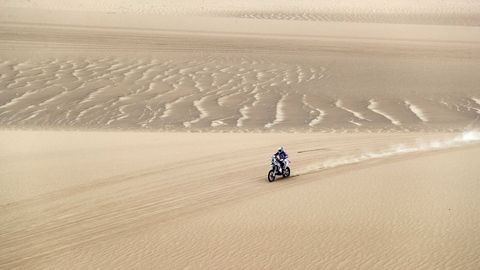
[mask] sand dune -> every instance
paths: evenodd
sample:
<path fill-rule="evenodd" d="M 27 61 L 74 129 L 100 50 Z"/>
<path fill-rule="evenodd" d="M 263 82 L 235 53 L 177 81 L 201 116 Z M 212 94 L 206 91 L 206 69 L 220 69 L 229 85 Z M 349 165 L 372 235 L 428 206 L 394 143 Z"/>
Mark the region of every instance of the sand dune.
<path fill-rule="evenodd" d="M 446 100 L 444 96 L 434 96 L 441 86 L 439 82 L 421 83 L 432 89 L 424 89 L 421 95 L 414 92 L 394 93 L 367 82 L 361 77 L 352 78 L 362 87 L 378 87 L 377 92 L 363 93 L 352 97 L 349 92 L 339 89 L 342 82 L 336 82 L 331 78 L 333 71 L 326 60 L 313 63 L 292 63 L 290 59 L 274 60 L 268 57 L 231 57 L 213 56 L 206 59 L 199 57 L 182 60 L 158 56 L 153 59 L 110 57 L 81 57 L 66 60 L 61 57 L 3 60 L 1 65 L 3 90 L 0 91 L 0 125 L 7 127 L 50 127 L 188 130 L 286 130 L 293 128 L 300 130 L 328 130 L 332 128 L 356 128 L 372 130 L 383 128 L 426 130 L 461 129 L 469 125 L 478 126 L 480 105 L 475 101 L 477 77 L 458 84 L 471 84 L 471 90 L 455 93 Z M 403 69 L 403 76 L 407 76 L 402 85 L 408 85 L 414 74 Z M 361 65 L 342 72 L 356 72 L 366 67 Z M 428 81 L 428 73 L 423 78 Z M 338 86 L 328 86 L 334 83 Z"/>
<path fill-rule="evenodd" d="M 0 126 L 20 128 L 129 129 L 208 131 L 320 131 L 343 130 L 381 131 L 390 130 L 458 131 L 479 126 L 478 87 L 480 80 L 476 73 L 480 56 L 478 27 L 430 26 L 371 24 L 327 24 L 311 22 L 273 22 L 195 17 L 166 17 L 161 19 L 145 16 L 107 14 L 83 17 L 73 11 L 38 11 L 38 17 L 31 10 L 7 9 L 0 18 Z M 68 24 L 58 25 L 69 17 Z M 129 26 L 126 19 L 135 23 Z"/>
<path fill-rule="evenodd" d="M 217 0 L 201 1 L 184 0 L 180 1 L 143 1 L 111 0 L 98 2 L 93 0 L 83 1 L 79 3 L 57 0 L 35 0 L 25 1 L 3 0 L 2 6 L 12 8 L 21 8 L 42 9 L 60 11 L 102 12 L 119 13 L 175 15 L 187 15 L 233 17 L 256 19 L 324 21 L 395 23 L 428 24 L 479 25 L 480 4 L 476 1 L 463 0 L 451 1 L 444 1 L 432 0 L 426 1 L 402 0 L 373 0 L 360 2 L 352 0 L 338 2 L 333 0 L 312 1 L 306 0 L 299 1 L 287 0 L 275 1 L 275 3 L 268 1 L 221 1 Z"/>
<path fill-rule="evenodd" d="M 343 1 L 325 0 L 319 1 L 141 0 L 70 1 L 56 0 L 2 0 L 0 10 L 0 269 L 480 269 L 478 156 L 480 136 L 480 5 L 478 1 L 396 0 Z M 281 145 L 286 147 L 292 162 L 292 178 L 266 182 L 272 153 Z"/>
<path fill-rule="evenodd" d="M 170 133 L 46 132 L 4 131 L 0 133 L 2 152 L 0 156 L 2 231 L 0 266 L 7 269 L 83 268 L 94 265 L 101 268 L 183 268 L 187 267 L 220 268 L 236 265 L 252 268 L 330 267 L 345 268 L 354 265 L 367 269 L 400 268 L 431 268 L 442 264 L 446 268 L 473 269 L 480 264 L 474 255 L 478 249 L 477 224 L 480 218 L 474 209 L 478 203 L 477 162 L 479 133 L 459 135 L 431 133 L 361 134 L 203 134 Z M 270 151 L 284 142 L 292 158 L 295 177 L 270 184 L 266 180 Z"/>

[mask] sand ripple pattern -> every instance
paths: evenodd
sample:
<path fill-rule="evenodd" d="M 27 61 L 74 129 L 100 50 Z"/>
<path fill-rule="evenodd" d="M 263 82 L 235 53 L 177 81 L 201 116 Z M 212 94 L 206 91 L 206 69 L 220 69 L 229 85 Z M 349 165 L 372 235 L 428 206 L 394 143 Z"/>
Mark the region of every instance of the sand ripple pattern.
<path fill-rule="evenodd" d="M 343 1 L 325 0 L 320 1 L 300 0 L 259 1 L 251 0 L 242 1 L 222 0 L 197 1 L 187 0 L 165 0 L 161 1 L 149 0 L 138 1 L 120 0 L 110 0 L 104 1 L 86 0 L 78 2 L 55 0 L 33 0 L 25 1 L 5 0 L 0 4 L 4 7 L 27 8 L 39 8 L 59 11 L 64 10 L 93 11 L 97 12 L 147 14 L 233 17 L 257 19 L 278 20 L 325 21 L 414 24 L 472 25 L 480 25 L 480 5 L 478 1 L 468 0 L 445 1 L 435 0 L 416 1 L 412 0 L 379 0 L 361 1 L 347 0 Z"/>
<path fill-rule="evenodd" d="M 423 13 L 413 13 L 409 10 L 396 12 L 379 11 L 363 12 L 354 11 L 346 12 L 322 12 L 300 11 L 296 12 L 280 11 L 260 11 L 234 11 L 212 12 L 211 16 L 224 17 L 233 17 L 253 19 L 274 20 L 314 21 L 329 22 L 351 22 L 374 23 L 405 24 L 445 25 L 463 25 L 476 26 L 480 25 L 480 18 L 479 13 L 466 13 L 454 11 L 434 11 Z"/>
<path fill-rule="evenodd" d="M 143 59 L 110 57 L 88 57 L 72 59 L 50 58 L 33 58 L 26 60 L 4 60 L 0 62 L 0 125 L 6 127 L 97 128 L 128 129 L 183 130 L 203 131 L 208 130 L 228 131 L 233 130 L 249 131 L 292 130 L 389 130 L 429 130 L 434 129 L 457 128 L 478 124 L 480 105 L 476 96 L 441 97 L 427 99 L 419 96 L 393 97 L 366 95 L 353 98 L 349 96 L 341 97 L 324 86 L 329 70 L 325 65 L 272 60 L 252 57 L 211 56 L 186 59 L 147 58 Z"/>

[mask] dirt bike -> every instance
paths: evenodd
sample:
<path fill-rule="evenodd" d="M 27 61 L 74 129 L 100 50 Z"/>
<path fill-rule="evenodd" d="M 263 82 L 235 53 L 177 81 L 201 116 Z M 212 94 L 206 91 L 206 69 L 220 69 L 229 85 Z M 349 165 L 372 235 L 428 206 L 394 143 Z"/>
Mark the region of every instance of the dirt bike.
<path fill-rule="evenodd" d="M 268 173 L 268 181 L 271 182 L 275 181 L 276 176 L 281 176 L 284 178 L 286 178 L 290 176 L 289 160 L 287 159 L 284 160 L 284 168 L 285 169 L 281 170 L 281 165 L 275 157 L 276 156 L 273 156 L 271 162 L 271 169 Z"/>

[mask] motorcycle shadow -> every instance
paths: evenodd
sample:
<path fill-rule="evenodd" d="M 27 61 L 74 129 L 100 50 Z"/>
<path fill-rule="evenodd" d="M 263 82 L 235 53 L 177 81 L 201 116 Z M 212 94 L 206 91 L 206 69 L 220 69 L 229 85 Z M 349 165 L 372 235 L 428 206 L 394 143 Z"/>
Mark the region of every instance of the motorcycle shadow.
<path fill-rule="evenodd" d="M 267 183 L 271 183 L 279 181 L 287 181 L 297 177 L 301 175 L 298 174 L 294 174 L 296 175 L 291 175 L 287 177 L 277 176 L 276 176 L 274 181 L 269 182 L 267 178 Z M 261 180 L 264 181 L 265 181 L 265 179 Z"/>

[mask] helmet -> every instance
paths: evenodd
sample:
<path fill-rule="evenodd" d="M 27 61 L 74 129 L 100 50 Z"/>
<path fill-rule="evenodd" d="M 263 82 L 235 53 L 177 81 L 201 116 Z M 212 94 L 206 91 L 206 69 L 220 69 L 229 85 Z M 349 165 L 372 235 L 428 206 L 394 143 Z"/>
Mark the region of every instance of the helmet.
<path fill-rule="evenodd" d="M 283 146 L 279 147 L 277 151 L 280 152 L 280 151 L 284 151 L 283 147 L 281 147 Z"/>

